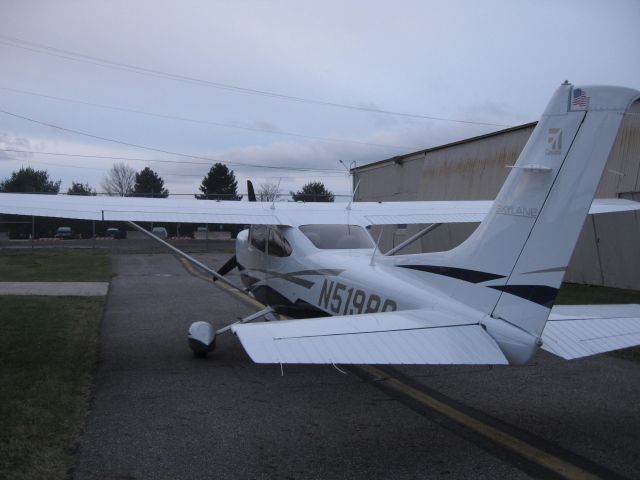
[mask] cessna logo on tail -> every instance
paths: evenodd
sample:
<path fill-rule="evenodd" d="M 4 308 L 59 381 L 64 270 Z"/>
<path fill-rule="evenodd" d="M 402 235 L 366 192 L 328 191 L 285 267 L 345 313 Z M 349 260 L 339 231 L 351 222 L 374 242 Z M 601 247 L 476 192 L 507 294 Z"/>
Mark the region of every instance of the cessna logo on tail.
<path fill-rule="evenodd" d="M 547 142 L 549 146 L 544 152 L 548 155 L 557 155 L 561 154 L 562 148 L 562 130 L 559 128 L 550 128 L 548 131 L 548 135 Z"/>

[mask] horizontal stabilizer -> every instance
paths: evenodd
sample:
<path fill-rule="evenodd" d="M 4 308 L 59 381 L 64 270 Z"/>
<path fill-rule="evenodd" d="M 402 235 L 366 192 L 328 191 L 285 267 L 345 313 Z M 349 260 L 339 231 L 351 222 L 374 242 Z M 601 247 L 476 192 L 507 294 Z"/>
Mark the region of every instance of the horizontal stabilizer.
<path fill-rule="evenodd" d="M 613 198 L 601 198 L 599 199 L 594 199 L 590 208 L 589 214 L 600 214 L 622 212 L 626 212 L 640 210 L 640 202 L 625 199 Z"/>
<path fill-rule="evenodd" d="M 614 350 L 640 345 L 640 305 L 636 304 L 626 305 L 592 305 L 558 306 L 554 307 L 542 335 L 543 343 L 543 349 L 568 360 L 597 354 Z"/>
<path fill-rule="evenodd" d="M 449 315 L 429 309 L 312 319 L 236 325 L 233 329 L 252 360 L 257 363 L 346 364 L 507 364 L 508 362 L 495 342 L 477 322 L 472 323 L 458 320 Z"/>

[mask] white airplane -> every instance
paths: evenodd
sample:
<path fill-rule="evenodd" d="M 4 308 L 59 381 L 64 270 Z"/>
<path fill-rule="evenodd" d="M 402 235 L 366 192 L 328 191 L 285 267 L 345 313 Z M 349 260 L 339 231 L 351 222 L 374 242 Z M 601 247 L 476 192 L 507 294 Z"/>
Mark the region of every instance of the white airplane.
<path fill-rule="evenodd" d="M 268 308 L 216 331 L 206 322 L 195 322 L 188 333 L 194 353 L 205 354 L 215 346 L 215 335 L 232 330 L 255 363 L 425 364 L 523 364 L 529 362 L 540 347 L 567 360 L 640 344 L 640 305 L 553 306 L 587 213 L 593 214 L 640 209 L 640 203 L 616 199 L 592 201 L 626 110 L 640 97 L 640 92 L 626 88 L 598 86 L 578 88 L 566 83 L 558 88 L 494 202 L 441 202 L 265 203 L 133 198 L 0 194 L 0 213 L 102 220 L 246 224 L 252 225 L 237 236 L 236 255 L 217 272 L 178 252 L 226 283 L 223 274 L 237 266 L 247 290 Z M 435 225 L 450 222 L 482 222 L 467 240 L 451 251 L 394 256 L 399 248 L 382 255 L 366 229 L 372 225 L 399 224 L 430 224 Z M 250 322 L 280 314 L 306 319 Z"/>

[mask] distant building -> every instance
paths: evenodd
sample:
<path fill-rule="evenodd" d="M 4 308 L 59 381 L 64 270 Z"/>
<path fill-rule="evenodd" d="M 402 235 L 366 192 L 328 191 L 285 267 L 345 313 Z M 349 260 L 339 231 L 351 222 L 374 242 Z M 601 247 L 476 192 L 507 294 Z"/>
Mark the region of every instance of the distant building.
<path fill-rule="evenodd" d="M 537 123 L 530 123 L 516 127 L 429 149 L 419 151 L 358 167 L 353 170 L 355 184 L 360 181 L 356 196 L 357 201 L 458 200 L 494 200 L 510 170 L 507 166 L 513 165 Z M 564 281 L 570 282 L 640 290 L 640 212 L 588 216 Z M 640 102 L 636 102 L 626 114 L 603 175 L 596 197 L 605 198 L 624 198 L 640 201 Z M 476 228 L 477 224 L 448 224 L 435 230 L 400 253 L 412 253 L 451 249 L 462 242 Z M 381 241 L 381 250 L 386 251 L 420 230 L 423 226 L 385 226 Z"/>

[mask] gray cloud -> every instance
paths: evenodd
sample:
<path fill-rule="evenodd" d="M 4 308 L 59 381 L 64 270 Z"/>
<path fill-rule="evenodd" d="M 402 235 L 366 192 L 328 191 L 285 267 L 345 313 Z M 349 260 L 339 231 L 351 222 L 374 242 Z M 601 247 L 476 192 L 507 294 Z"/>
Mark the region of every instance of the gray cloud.
<path fill-rule="evenodd" d="M 32 150 L 32 145 L 30 139 L 26 137 L 20 137 L 7 133 L 0 133 L 0 160 L 27 160 L 33 156 L 29 153 L 24 153 L 9 151 L 6 150 Z"/>
<path fill-rule="evenodd" d="M 381 114 L 308 102 L 299 99 L 431 116 L 513 125 L 536 120 L 554 89 L 566 78 L 577 83 L 606 83 L 640 88 L 640 57 L 627 54 L 630 45 L 640 44 L 636 20 L 640 15 L 640 2 L 621 0 L 614 7 L 595 0 L 525 3 L 500 0 L 454 2 L 407 0 L 399 4 L 366 0 L 310 2 L 288 0 L 229 2 L 144 0 L 129 2 L 7 0 L 0 3 L 0 33 L 50 47 L 208 81 L 204 82 L 169 79 L 154 73 L 141 74 L 58 57 L 46 48 L 37 53 L 0 38 L 3 72 L 1 86 L 84 101 L 222 123 L 230 122 L 257 129 L 396 146 L 388 148 L 240 130 L 102 109 L 2 91 L 2 108 L 32 118 L 128 142 L 229 161 L 341 170 L 338 160 L 362 164 L 480 134 L 497 128 Z M 2 115 L 4 142 L 12 138 L 26 140 L 25 149 L 162 159 L 180 158 L 80 137 Z M 19 156 L 53 172 L 66 186 L 72 179 L 96 185 L 113 160 L 37 156 Z M 150 163 L 175 191 L 195 191 L 207 165 Z M 239 178 L 282 179 L 290 190 L 321 174 L 231 166 Z M 1 151 L 0 175 L 5 176 L 20 163 Z M 326 177 L 336 191 L 348 192 L 350 188 L 346 175 Z M 234 89 L 228 85 L 299 98 L 295 101 Z M 138 170 L 144 162 L 130 162 Z"/>

